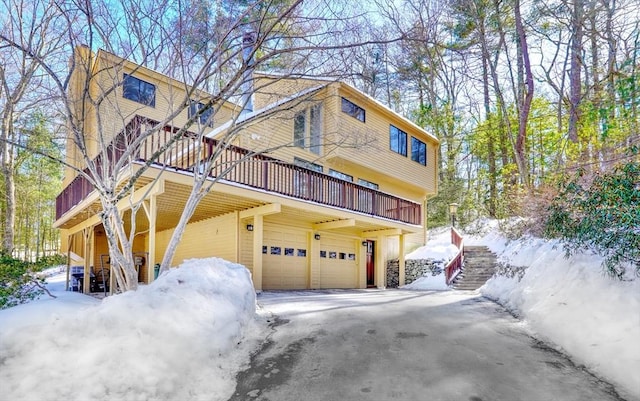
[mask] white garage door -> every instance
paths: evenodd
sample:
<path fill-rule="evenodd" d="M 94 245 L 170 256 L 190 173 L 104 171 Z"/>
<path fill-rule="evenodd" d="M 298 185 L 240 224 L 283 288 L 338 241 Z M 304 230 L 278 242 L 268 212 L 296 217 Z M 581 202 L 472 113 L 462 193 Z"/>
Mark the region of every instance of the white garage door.
<path fill-rule="evenodd" d="M 357 288 L 357 276 L 358 270 L 356 249 L 354 240 L 349 238 L 333 237 L 327 235 L 323 235 L 321 240 L 320 263 L 320 288 Z"/>
<path fill-rule="evenodd" d="M 263 264 L 263 289 L 306 289 L 308 286 L 308 263 L 307 234 L 304 230 L 300 230 L 291 228 L 268 226 L 264 231 Z"/>

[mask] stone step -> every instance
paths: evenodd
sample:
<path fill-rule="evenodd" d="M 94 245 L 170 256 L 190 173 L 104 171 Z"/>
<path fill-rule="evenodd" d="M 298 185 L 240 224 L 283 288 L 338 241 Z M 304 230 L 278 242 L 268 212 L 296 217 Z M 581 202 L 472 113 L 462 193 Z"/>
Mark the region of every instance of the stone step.
<path fill-rule="evenodd" d="M 476 290 L 485 284 L 494 274 L 496 270 L 497 261 L 497 257 L 487 246 L 465 246 L 464 251 L 464 264 L 462 272 L 456 278 L 452 287 L 457 290 Z"/>
<path fill-rule="evenodd" d="M 486 250 L 490 251 L 489 247 L 488 246 L 480 245 L 466 245 L 464 246 L 465 250 Z"/>

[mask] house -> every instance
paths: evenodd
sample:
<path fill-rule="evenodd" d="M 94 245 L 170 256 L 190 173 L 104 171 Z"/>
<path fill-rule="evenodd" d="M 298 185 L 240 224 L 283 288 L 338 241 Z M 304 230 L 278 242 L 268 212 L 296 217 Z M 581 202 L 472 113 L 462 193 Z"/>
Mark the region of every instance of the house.
<path fill-rule="evenodd" d="M 228 102 L 213 114 L 206 113 L 199 116 L 210 131 L 205 140 L 214 143 L 230 128 L 232 119 L 255 121 L 240 131 L 221 157 L 222 162 L 245 159 L 226 174 L 203 199 L 187 226 L 172 263 L 175 267 L 186 258 L 219 257 L 245 265 L 251 271 L 256 290 L 385 287 L 387 260 L 399 257 L 401 285 L 403 280 L 405 250 L 424 244 L 426 240 L 426 200 L 437 192 L 437 139 L 416 125 L 349 85 L 327 79 L 287 77 L 254 73 L 253 111 L 242 110 L 238 105 Z M 80 47 L 75 57 L 92 58 L 90 71 L 76 74 L 71 83 L 71 92 L 76 99 L 75 109 L 84 115 L 84 136 L 94 139 L 99 131 L 115 144 L 125 127 L 137 127 L 161 121 L 174 112 L 185 93 L 185 84 L 101 50 L 95 53 Z M 144 206 L 136 215 L 134 251 L 140 282 L 154 281 L 154 265 L 160 261 L 183 208 L 193 180 L 193 158 L 184 142 L 155 163 L 141 177 L 134 198 L 146 198 Z M 98 195 L 83 177 L 68 168 L 56 206 L 56 227 L 61 230 L 62 252 L 79 254 L 84 257 L 85 272 L 103 272 L 109 265 L 107 241 L 98 214 L 101 209 Z M 108 92 L 100 110 L 93 110 L 85 104 L 80 93 L 74 94 L 74 86 L 87 78 L 91 74 L 90 93 L 97 93 L 122 78 L 123 84 Z M 162 134 L 184 124 L 194 107 L 189 107 L 142 147 L 133 165 L 143 163 L 151 151 L 162 143 Z M 82 162 L 69 143 L 67 150 L 67 162 L 82 169 Z M 118 204 L 125 217 L 131 214 L 129 203 Z M 156 185 L 150 184 L 165 167 Z M 90 156 L 99 157 L 97 145 Z M 205 98 L 206 94 L 195 92 L 193 96 Z M 89 281 L 85 281 L 84 290 L 90 291 Z"/>

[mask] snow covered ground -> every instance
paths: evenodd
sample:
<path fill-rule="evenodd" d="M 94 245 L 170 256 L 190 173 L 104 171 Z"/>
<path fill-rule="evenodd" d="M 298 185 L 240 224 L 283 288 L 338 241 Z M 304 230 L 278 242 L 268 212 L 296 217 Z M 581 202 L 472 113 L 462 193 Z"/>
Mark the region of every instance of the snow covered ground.
<path fill-rule="evenodd" d="M 236 371 L 248 361 L 250 353 L 264 337 L 266 327 L 256 314 L 256 299 L 249 272 L 243 266 L 212 258 L 186 261 L 179 269 L 174 269 L 151 284 L 134 291 L 100 300 L 76 293 L 64 291 L 64 273 L 51 277 L 49 287 L 57 298 L 53 299 L 45 294 L 37 301 L 0 311 L 0 400 L 226 400 L 234 392 Z"/>
<path fill-rule="evenodd" d="M 571 357 L 575 364 L 582 365 L 616 385 L 622 394 L 628 393 L 632 398 L 640 398 L 640 300 L 640 279 L 630 272 L 624 282 L 610 278 L 603 273 L 600 257 L 587 252 L 566 259 L 560 243 L 536 238 L 526 238 L 509 242 L 497 231 L 495 222 L 485 235 L 465 236 L 465 244 L 486 245 L 499 255 L 499 261 L 515 266 L 526 266 L 525 273 L 520 281 L 515 277 L 495 276 L 479 290 L 482 294 L 501 303 L 523 319 L 539 338 L 546 340 Z"/>
<path fill-rule="evenodd" d="M 264 321 L 256 315 L 255 293 L 247 270 L 241 266 L 215 258 L 190 261 L 137 291 L 101 300 L 64 290 L 64 274 L 49 277 L 49 287 L 57 299 L 44 295 L 37 301 L 0 311 L 0 400 L 226 400 L 234 392 L 236 372 L 249 361 L 249 354 L 268 333 Z M 491 279 L 481 290 L 482 294 L 498 301 L 516 313 L 534 333 L 570 356 L 576 364 L 581 364 L 616 385 L 622 395 L 632 399 L 640 398 L 640 279 L 631 276 L 621 282 L 603 275 L 598 256 L 584 253 L 565 260 L 561 247 L 556 242 L 530 238 L 510 242 L 500 235 L 494 224 L 482 235 L 465 235 L 465 244 L 485 244 L 498 254 L 503 262 L 516 266 L 527 266 L 522 280 L 502 276 Z M 434 235 L 427 247 L 413 253 L 407 258 L 452 258 L 448 230 Z M 445 289 L 443 274 L 418 280 L 405 288 L 422 290 Z"/>
<path fill-rule="evenodd" d="M 442 261 L 444 267 L 458 252 L 458 248 L 451 243 L 451 237 L 450 230 L 447 228 L 433 231 L 426 246 L 421 247 L 406 255 L 404 259 L 431 259 L 435 261 Z M 446 283 L 446 279 L 444 273 L 437 275 L 429 275 L 421 277 L 409 284 L 401 287 L 405 289 L 418 290 L 449 290 L 450 288 Z"/>

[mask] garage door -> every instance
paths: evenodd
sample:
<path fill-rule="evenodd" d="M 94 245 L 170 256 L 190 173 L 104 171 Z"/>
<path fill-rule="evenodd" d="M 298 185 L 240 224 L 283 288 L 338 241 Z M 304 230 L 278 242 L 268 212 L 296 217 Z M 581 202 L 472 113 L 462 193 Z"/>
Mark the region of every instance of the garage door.
<path fill-rule="evenodd" d="M 357 279 L 358 267 L 356 257 L 355 241 L 353 239 L 323 235 L 321 240 L 320 263 L 320 288 L 357 288 Z"/>
<path fill-rule="evenodd" d="M 308 264 L 307 233 L 303 230 L 299 230 L 291 228 L 281 228 L 269 226 L 264 230 L 263 263 L 263 289 L 306 289 L 308 281 Z"/>

